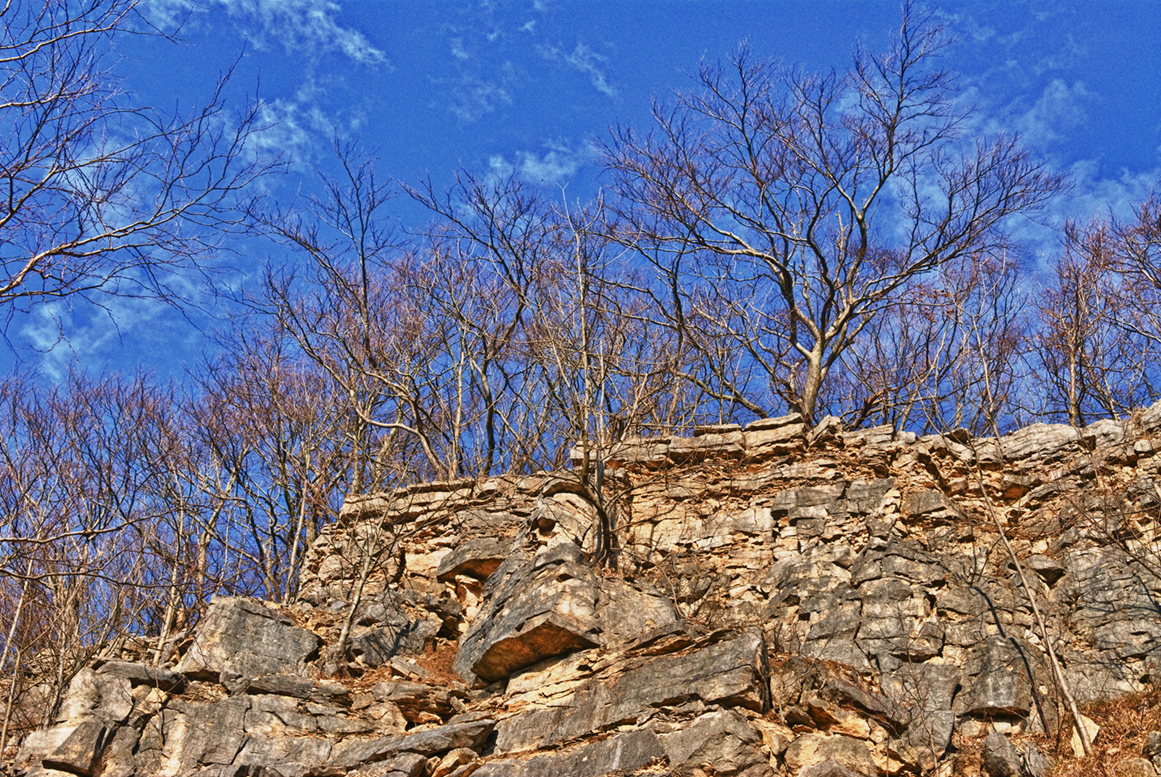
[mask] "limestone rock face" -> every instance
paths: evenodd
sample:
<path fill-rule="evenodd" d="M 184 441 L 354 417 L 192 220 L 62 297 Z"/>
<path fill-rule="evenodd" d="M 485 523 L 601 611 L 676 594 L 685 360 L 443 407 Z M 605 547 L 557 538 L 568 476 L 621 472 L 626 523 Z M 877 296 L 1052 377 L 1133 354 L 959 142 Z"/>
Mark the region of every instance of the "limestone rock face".
<path fill-rule="evenodd" d="M 676 653 L 650 657 L 647 650 L 627 652 L 623 659 L 597 669 L 579 664 L 571 677 L 562 678 L 559 695 L 543 685 L 539 693 L 549 694 L 550 703 L 544 708 L 505 719 L 497 725 L 496 749 L 503 752 L 547 746 L 583 737 L 629 721 L 643 721 L 659 709 L 686 704 L 705 705 L 726 704 L 761 713 L 768 707 L 768 690 L 766 686 L 765 647 L 761 635 L 729 632 L 714 634 Z"/>
<path fill-rule="evenodd" d="M 987 777 L 1043 777 L 1049 765 L 1028 737 L 1069 735 L 1029 596 L 995 529 L 993 509 L 1025 573 L 1073 692 L 1083 703 L 1161 685 L 1161 565 L 1161 409 L 1161 403 L 1126 421 L 1100 421 L 1081 430 L 1040 424 L 997 438 L 973 439 L 962 430 L 923 438 L 888 427 L 846 430 L 837 418 L 809 427 L 797 416 L 697 428 L 692 435 L 629 439 L 611 445 L 604 482 L 615 533 L 608 565 L 594 564 L 596 510 L 573 472 L 421 484 L 384 494 L 354 495 L 306 553 L 297 602 L 283 607 L 244 598 L 215 598 L 191 634 L 175 641 L 176 663 L 148 661 L 163 651 L 121 654 L 108 645 L 73 674 L 55 709 L 34 711 L 49 727 L 23 732 L 12 770 L 21 777 L 469 777 L 680 775 L 684 777 L 879 777 L 958 773 L 966 753 L 981 758 Z M 355 602 L 356 552 L 377 530 L 392 532 L 390 546 Z M 1143 754 L 1131 767 L 1146 774 L 1161 760 L 1161 733 Z M 346 653 L 334 648 L 350 623 Z"/>
<path fill-rule="evenodd" d="M 541 660 L 592 647 L 675 622 L 678 616 L 671 603 L 658 593 L 617 579 L 601 579 L 576 544 L 566 541 L 542 550 L 530 559 L 514 555 L 492 573 L 484 592 L 485 604 L 461 640 L 454 666 L 460 677 L 478 677 L 487 682 L 495 682 Z"/>
<path fill-rule="evenodd" d="M 485 764 L 471 774 L 477 777 L 602 777 L 606 775 L 634 773 L 638 770 L 665 759 L 665 752 L 653 731 L 644 730 L 624 733 L 570 750 L 539 756 L 524 761 L 504 759 Z"/>
<path fill-rule="evenodd" d="M 788 770 L 794 774 L 800 773 L 804 768 L 832 760 L 854 773 L 872 777 L 879 773 L 866 742 L 848 736 L 819 734 L 803 734 L 793 741 L 785 753 L 785 762 Z"/>
<path fill-rule="evenodd" d="M 313 633 L 295 626 L 290 618 L 266 605 L 248 599 L 219 597 L 214 599 L 198 630 L 194 643 L 176 669 L 180 674 L 199 679 L 215 679 L 219 677 L 245 678 L 263 675 L 303 672 L 307 658 L 317 651 L 321 641 Z"/>

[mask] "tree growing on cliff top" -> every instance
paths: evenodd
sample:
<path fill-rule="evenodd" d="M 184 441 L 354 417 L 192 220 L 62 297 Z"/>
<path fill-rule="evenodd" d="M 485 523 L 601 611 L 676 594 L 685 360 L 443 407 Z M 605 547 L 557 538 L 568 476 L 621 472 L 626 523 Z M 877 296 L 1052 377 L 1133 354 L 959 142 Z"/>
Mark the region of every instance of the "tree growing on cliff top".
<path fill-rule="evenodd" d="M 604 150 L 619 198 L 620 238 L 652 263 L 658 281 L 653 291 L 659 318 L 717 365 L 709 377 L 695 377 L 718 395 L 760 416 L 771 415 L 780 402 L 811 420 L 819 408 L 830 372 L 871 320 L 886 308 L 899 304 L 910 284 L 958 258 L 999 253 L 1009 242 L 1005 227 L 1012 215 L 1034 211 L 1061 186 L 1061 178 L 1044 170 L 1014 138 L 971 136 L 953 79 L 937 65 L 945 39 L 941 28 L 906 6 L 901 29 L 884 55 L 857 48 L 849 70 L 818 74 L 783 68 L 742 48 L 724 64 L 703 63 L 693 89 L 654 105 L 652 130 L 618 129 Z M 741 358 L 717 363 L 709 358 L 725 341 Z"/>

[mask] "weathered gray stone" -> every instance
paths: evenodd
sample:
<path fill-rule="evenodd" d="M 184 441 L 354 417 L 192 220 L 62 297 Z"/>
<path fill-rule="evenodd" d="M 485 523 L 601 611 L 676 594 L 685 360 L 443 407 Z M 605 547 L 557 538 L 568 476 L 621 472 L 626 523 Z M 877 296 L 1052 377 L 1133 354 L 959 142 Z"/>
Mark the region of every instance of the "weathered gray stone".
<path fill-rule="evenodd" d="M 706 434 L 693 437 L 671 437 L 667 455 L 674 461 L 688 464 L 711 458 L 741 458 L 745 452 L 745 437 L 743 432 L 735 430 L 719 434 Z"/>
<path fill-rule="evenodd" d="M 767 760 L 759 748 L 762 741 L 761 735 L 752 728 L 744 716 L 733 710 L 722 710 L 701 716 L 685 729 L 659 736 L 670 766 L 675 775 L 713 774 L 718 775 L 737 775 L 760 765 L 767 765 Z"/>
<path fill-rule="evenodd" d="M 411 619 L 402 614 L 398 621 L 362 630 L 352 636 L 349 643 L 348 652 L 349 656 L 369 668 L 376 668 L 385 664 L 392 658 L 398 655 L 420 655 L 434 640 L 441 628 L 441 621 L 436 618 Z"/>
<path fill-rule="evenodd" d="M 952 709 L 953 699 L 961 681 L 961 671 L 958 666 L 949 663 L 939 664 L 906 664 L 893 674 L 882 676 L 881 683 L 884 695 L 896 703 L 907 708 L 925 712 L 929 712 Z"/>
<path fill-rule="evenodd" d="M 244 729 L 245 715 L 251 703 L 248 697 L 226 699 L 215 702 L 193 702 L 177 699 L 171 700 L 163 711 L 148 721 L 142 733 L 138 759 L 147 762 L 149 750 L 155 750 L 159 770 L 177 774 L 191 772 L 196 765 L 231 764 L 245 740 Z"/>
<path fill-rule="evenodd" d="M 1028 557 L 1024 562 L 1027 567 L 1035 572 L 1050 586 L 1054 585 L 1064 574 L 1066 570 L 1059 562 L 1047 556 L 1037 554 Z"/>
<path fill-rule="evenodd" d="M 315 716 L 300 712 L 298 702 L 294 697 L 271 695 L 250 696 L 251 707 L 245 714 L 245 730 L 248 734 L 259 733 L 288 733 L 315 732 L 318 727 Z"/>
<path fill-rule="evenodd" d="M 928 519 L 943 519 L 962 516 L 960 510 L 942 491 L 935 489 L 926 490 L 909 493 L 903 500 L 902 509 L 905 516 L 912 519 L 922 517 Z"/>
<path fill-rule="evenodd" d="M 273 768 L 284 777 L 304 777 L 316 769 L 330 763 L 331 744 L 328 740 L 301 736 L 248 736 L 242 748 L 232 763 L 236 766 Z"/>
<path fill-rule="evenodd" d="M 883 654 L 908 661 L 921 662 L 940 655 L 944 642 L 944 631 L 939 621 L 919 615 L 923 608 L 921 596 L 905 581 L 894 576 L 864 582 L 858 589 L 858 595 L 862 601 L 862 618 L 857 640 L 860 647 L 869 655 Z"/>
<path fill-rule="evenodd" d="M 1111 446 L 1122 442 L 1125 438 L 1125 423 L 1115 419 L 1102 419 L 1089 424 L 1081 430 L 1081 436 L 1086 446 L 1091 448 Z"/>
<path fill-rule="evenodd" d="M 95 719 L 88 719 L 80 722 L 77 726 L 59 746 L 43 759 L 44 768 L 60 770 L 85 777 L 90 777 L 103 750 L 110 740 L 112 732 L 107 724 Z"/>
<path fill-rule="evenodd" d="M 671 600 L 646 583 L 639 581 L 628 581 L 618 577 L 598 578 L 596 584 L 598 590 L 597 609 L 601 644 L 610 645 L 636 640 L 645 635 L 679 625 L 680 619 L 678 613 Z"/>
<path fill-rule="evenodd" d="M 1042 460 L 1051 460 L 1058 457 L 1065 450 L 1077 446 L 1080 436 L 1076 429 L 1067 425 L 1035 423 L 999 438 L 998 445 L 1004 459 L 1008 461 L 1018 461 L 1031 458 Z"/>
<path fill-rule="evenodd" d="M 663 762 L 666 753 L 653 731 L 639 730 L 624 733 L 572 749 L 534 757 L 526 761 L 502 760 L 484 764 L 472 772 L 473 777 L 604 777 L 608 775 L 630 774 L 651 764 Z"/>
<path fill-rule="evenodd" d="M 1043 654 L 1036 648 L 1021 640 L 995 636 L 986 638 L 971 649 L 964 666 L 964 690 L 955 698 L 954 707 L 957 713 L 987 717 L 998 715 L 1015 715 L 1044 714 L 1033 693 L 1033 689 L 1047 680 Z"/>
<path fill-rule="evenodd" d="M 885 478 L 869 481 L 857 480 L 850 483 L 846 490 L 845 497 L 850 513 L 856 515 L 872 515 L 880 510 L 887 495 L 895 486 L 895 478 Z"/>
<path fill-rule="evenodd" d="M 495 728 L 495 720 L 482 719 L 461 723 L 451 724 L 412 733 L 402 736 L 392 736 L 371 740 L 347 739 L 336 745 L 330 755 L 330 763 L 334 766 L 349 769 L 365 763 L 377 761 L 401 753 L 415 753 L 428 757 L 442 754 L 455 749 L 466 748 L 477 751 Z"/>
<path fill-rule="evenodd" d="M 100 777 L 137 777 L 134 759 L 134 755 L 139 738 L 139 732 L 135 727 L 124 725 L 112 730 L 109 742 L 103 750 L 100 760 L 103 765 L 100 771 Z"/>
<path fill-rule="evenodd" d="M 485 537 L 465 541 L 442 559 L 437 570 L 437 579 L 442 582 L 451 580 L 458 575 L 465 575 L 485 581 L 496 570 L 509 554 L 512 544 L 510 540 L 505 541 L 495 538 Z"/>
<path fill-rule="evenodd" d="M 751 422 L 744 427 L 744 431 L 762 431 L 780 428 L 788 426 L 795 426 L 803 423 L 803 419 L 800 413 L 792 413 L 784 416 L 759 419 Z"/>
<path fill-rule="evenodd" d="M 1023 747 L 1022 758 L 1025 772 L 1031 777 L 1045 777 L 1051 770 L 1053 766 L 1052 760 L 1046 756 L 1031 742 L 1024 742 Z"/>
<path fill-rule="evenodd" d="M 314 682 L 308 678 L 283 674 L 281 675 L 269 675 L 245 679 L 243 685 L 238 689 L 253 694 L 272 694 L 304 699 L 309 698 L 314 688 Z"/>
<path fill-rule="evenodd" d="M 871 447 L 881 447 L 890 443 L 894 440 L 896 431 L 893 425 L 887 424 L 843 433 L 843 438 L 846 445 L 850 446 L 859 444 Z"/>
<path fill-rule="evenodd" d="M 371 689 L 372 697 L 378 702 L 391 704 L 398 708 L 407 720 L 413 723 L 420 722 L 427 716 L 445 718 L 453 712 L 452 693 L 446 688 L 411 682 L 393 681 L 375 684 Z"/>
<path fill-rule="evenodd" d="M 475 675 L 489 682 L 501 679 L 542 659 L 596 646 L 599 642 L 599 626 L 596 613 L 597 595 L 590 568 L 583 561 L 580 548 L 571 543 L 562 543 L 554 548 L 546 549 L 530 560 L 515 556 L 509 558 L 490 578 L 485 590 L 485 604 L 461 640 L 454 667 L 460 676 L 470 678 Z"/>
<path fill-rule="evenodd" d="M 1145 432 L 1155 432 L 1161 429 L 1161 401 L 1158 401 L 1141 412 L 1136 419 L 1138 425 L 1141 430 Z"/>
<path fill-rule="evenodd" d="M 747 459 L 751 460 L 774 455 L 782 455 L 801 448 L 805 444 L 806 426 L 801 420 L 801 416 L 796 415 L 777 419 L 767 419 L 753 422 L 745 428 L 744 443 Z"/>
<path fill-rule="evenodd" d="M 52 753 L 64 743 L 77 727 L 78 723 L 74 723 L 70 725 L 59 725 L 51 728 L 35 730 L 29 733 L 24 737 L 13 766 L 17 771 L 23 773 L 39 767 L 44 757 Z"/>
<path fill-rule="evenodd" d="M 840 663 L 851 667 L 860 672 L 868 672 L 873 669 L 865 654 L 854 640 L 840 638 L 809 641 L 803 646 L 803 654 L 813 658 Z"/>
<path fill-rule="evenodd" d="M 1023 760 L 1018 750 L 1004 734 L 999 732 L 994 732 L 985 739 L 983 752 L 984 760 L 984 768 L 989 777 L 1023 777 Z"/>
<path fill-rule="evenodd" d="M 213 680 L 243 678 L 282 673 L 302 674 L 307 660 L 318 650 L 320 641 L 316 635 L 294 625 L 291 619 L 271 607 L 249 599 L 224 597 L 216 597 L 196 629 L 194 642 L 176 670 L 190 677 Z"/>
<path fill-rule="evenodd" d="M 421 777 L 427 772 L 428 758 L 415 753 L 401 753 L 385 760 L 361 767 L 347 773 L 352 777 Z"/>
<path fill-rule="evenodd" d="M 485 604 L 461 640 L 453 668 L 465 679 L 475 675 L 491 683 L 544 659 L 609 642 L 621 641 L 678 620 L 674 606 L 657 592 L 623 580 L 599 578 L 577 545 L 569 541 L 545 548 L 530 560 L 512 556 L 491 576 L 485 590 Z"/>
<path fill-rule="evenodd" d="M 1161 620 L 1157 616 L 1156 602 L 1161 592 L 1161 585 L 1148 570 L 1134 563 L 1117 550 L 1106 548 L 1071 550 L 1063 560 L 1068 574 L 1063 595 L 1077 601 L 1068 619 L 1074 630 L 1089 640 L 1098 650 L 1105 651 L 1120 660 L 1141 658 L 1161 650 Z"/>
<path fill-rule="evenodd" d="M 926 710 L 918 709 L 913 712 L 903 741 L 915 755 L 917 766 L 926 771 L 933 769 L 950 746 L 956 722 L 956 714 L 949 709 L 939 710 Z"/>
<path fill-rule="evenodd" d="M 503 720 L 497 724 L 497 752 L 505 752 L 545 746 L 568 741 L 627 722 L 644 720 L 660 708 L 694 701 L 740 707 L 762 712 L 769 704 L 768 672 L 764 642 L 760 635 L 750 633 L 720 632 L 679 653 L 655 657 L 627 671 L 606 676 L 599 675 L 579 685 L 573 693 L 550 708 L 534 711 Z"/>
<path fill-rule="evenodd" d="M 669 461 L 668 452 L 670 441 L 670 437 L 654 438 L 643 437 L 628 439 L 614 444 L 608 453 L 607 462 L 613 465 L 635 464 L 640 465 L 660 465 Z M 579 463 L 581 456 L 577 445 L 570 453 L 570 460 L 575 464 Z"/>
<path fill-rule="evenodd" d="M 164 691 L 179 692 L 186 686 L 186 678 L 180 673 L 161 667 L 156 667 L 134 662 L 113 660 L 101 663 L 97 668 L 98 674 L 108 674 L 126 678 L 134 686 L 142 685 L 159 688 Z"/>

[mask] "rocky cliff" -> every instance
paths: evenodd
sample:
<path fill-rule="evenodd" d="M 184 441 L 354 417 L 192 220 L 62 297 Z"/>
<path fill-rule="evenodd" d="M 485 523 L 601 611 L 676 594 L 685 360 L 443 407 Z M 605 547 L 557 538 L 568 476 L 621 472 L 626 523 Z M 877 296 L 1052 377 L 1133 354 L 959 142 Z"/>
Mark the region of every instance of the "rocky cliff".
<path fill-rule="evenodd" d="M 1125 422 L 1101 421 L 1083 429 L 1039 424 L 1001 438 L 973 439 L 962 432 L 921 438 L 885 427 L 845 433 L 833 419 L 808 429 L 796 416 L 699 430 L 693 437 L 632 440 L 607 454 L 602 508 L 616 531 L 611 565 L 592 564 L 598 513 L 569 472 L 423 485 L 387 494 L 353 496 L 311 549 L 298 603 L 284 607 L 247 599 L 219 598 L 166 664 L 104 659 L 74 677 L 52 727 L 26 736 L 15 767 L 22 774 L 258 776 L 343 775 L 430 777 L 648 774 L 843 777 L 910 773 L 1040 775 L 1053 741 L 1069 739 L 1072 724 L 1046 649 L 1051 644 L 1072 694 L 1082 703 L 1161 686 L 1161 612 L 1158 608 L 1161 412 L 1160 404 Z"/>

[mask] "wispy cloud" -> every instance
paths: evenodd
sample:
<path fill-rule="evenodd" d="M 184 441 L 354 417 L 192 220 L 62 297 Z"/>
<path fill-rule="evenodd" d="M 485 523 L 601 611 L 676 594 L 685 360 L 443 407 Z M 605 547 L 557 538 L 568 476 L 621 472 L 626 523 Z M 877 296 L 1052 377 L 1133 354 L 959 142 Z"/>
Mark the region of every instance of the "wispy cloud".
<path fill-rule="evenodd" d="M 537 50 L 543 58 L 549 61 L 557 62 L 576 70 L 588 76 L 593 86 L 600 92 L 611 98 L 617 97 L 617 90 L 609 82 L 604 70 L 604 65 L 608 62 L 608 58 L 594 51 L 582 42 L 578 42 L 572 52 L 566 53 L 554 46 L 539 46 Z"/>
<path fill-rule="evenodd" d="M 1087 119 L 1086 104 L 1095 98 L 1082 81 L 1076 81 L 1071 86 L 1060 79 L 1053 79 L 1044 89 L 1036 103 L 1015 120 L 1015 127 L 1029 144 L 1043 146 L 1061 139 L 1063 131 L 1083 124 Z"/>
<path fill-rule="evenodd" d="M 342 7 L 334 0 L 146 0 L 145 11 L 151 22 L 163 29 L 171 29 L 202 12 L 225 11 L 237 22 L 257 48 L 268 48 L 272 42 L 290 53 L 315 54 L 337 52 L 360 64 L 370 66 L 389 66 L 385 52 L 372 44 L 362 33 L 340 24 L 337 19 Z"/>
<path fill-rule="evenodd" d="M 324 157 L 329 159 L 330 145 L 334 138 L 348 138 L 357 136 L 365 127 L 366 115 L 357 106 L 335 105 L 333 100 L 329 100 L 331 87 L 338 90 L 333 78 L 309 76 L 291 97 L 265 100 L 258 105 L 258 125 L 260 129 L 250 137 L 248 151 L 255 158 L 267 158 L 280 156 L 288 160 L 293 171 L 312 175 Z"/>
<path fill-rule="evenodd" d="M 23 351 L 25 346 L 37 354 L 30 360 L 46 378 L 53 382 L 60 382 L 68 375 L 70 368 L 79 367 L 83 370 L 101 371 L 125 349 L 134 352 L 136 362 L 151 353 L 173 355 L 164 349 L 173 346 L 185 328 L 181 325 L 184 321 L 173 308 L 158 300 L 145 298 L 111 297 L 94 304 L 84 301 L 63 302 L 55 301 L 39 305 L 28 314 L 18 331 L 18 348 Z M 144 366 L 158 367 L 144 358 Z"/>
<path fill-rule="evenodd" d="M 433 85 L 452 85 L 450 100 L 446 107 L 463 122 L 471 123 L 501 106 L 513 104 L 512 88 L 517 79 L 515 67 L 509 62 L 505 62 L 494 72 L 486 75 L 468 70 L 463 70 L 458 79 L 432 79 Z"/>
<path fill-rule="evenodd" d="M 296 102 L 281 99 L 264 102 L 259 106 L 259 124 L 263 129 L 250 137 L 250 152 L 259 158 L 282 155 L 292 160 L 292 166 L 300 172 L 305 171 L 307 162 L 315 145 L 315 137 L 304 123 L 303 110 Z"/>
<path fill-rule="evenodd" d="M 514 173 L 527 182 L 543 186 L 564 186 L 594 154 L 593 149 L 587 144 L 575 147 L 559 142 L 545 143 L 547 150 L 543 153 L 528 151 L 517 151 L 514 160 L 510 161 L 502 155 L 495 155 L 489 158 L 489 167 L 492 174 L 501 178 Z"/>

